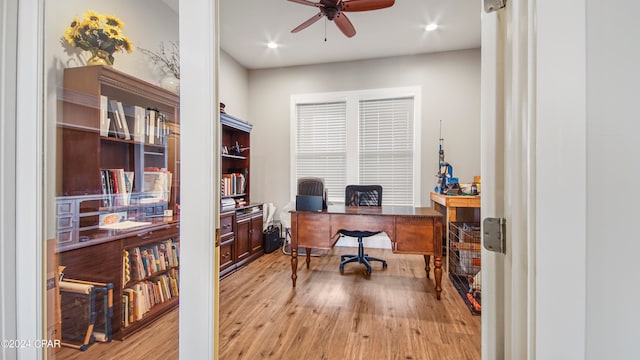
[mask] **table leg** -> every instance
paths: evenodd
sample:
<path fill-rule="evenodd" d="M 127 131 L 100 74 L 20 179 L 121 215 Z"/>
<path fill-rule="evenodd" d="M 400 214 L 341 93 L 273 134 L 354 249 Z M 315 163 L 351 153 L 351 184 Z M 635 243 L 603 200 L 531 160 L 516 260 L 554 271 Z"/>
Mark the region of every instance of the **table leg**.
<path fill-rule="evenodd" d="M 306 248 L 306 267 L 308 270 L 310 266 L 311 256 L 311 248 Z"/>
<path fill-rule="evenodd" d="M 291 277 L 292 281 L 292 287 L 296 288 L 295 287 L 296 285 L 297 273 L 297 269 L 298 261 L 297 257 L 298 255 L 298 251 L 297 247 L 296 247 L 291 246 L 291 263 L 292 273 Z"/>
<path fill-rule="evenodd" d="M 427 278 L 431 277 L 430 276 L 430 255 L 424 255 L 426 275 Z"/>
<path fill-rule="evenodd" d="M 446 272 L 449 273 L 450 259 L 450 252 L 449 252 L 451 241 L 449 227 L 451 222 L 457 222 L 457 207 L 447 207 L 446 210 L 445 228 L 446 246 L 444 250 L 446 257 Z"/>
<path fill-rule="evenodd" d="M 441 288 L 442 276 L 442 258 L 438 256 L 434 256 L 434 270 L 435 284 L 436 296 L 439 301 L 441 298 L 442 286 Z"/>

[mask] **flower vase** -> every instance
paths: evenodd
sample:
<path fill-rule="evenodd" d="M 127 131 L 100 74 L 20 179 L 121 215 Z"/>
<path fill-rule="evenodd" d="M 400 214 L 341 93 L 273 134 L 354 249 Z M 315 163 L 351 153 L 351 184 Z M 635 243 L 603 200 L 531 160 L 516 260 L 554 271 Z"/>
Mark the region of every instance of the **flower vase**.
<path fill-rule="evenodd" d="M 180 83 L 179 79 L 178 79 L 172 75 L 167 75 L 161 79 L 160 82 L 160 86 L 165 89 L 175 93 L 179 95 L 180 87 Z"/>
<path fill-rule="evenodd" d="M 112 66 L 113 64 L 110 60 L 109 54 L 107 51 L 98 49 L 92 51 L 92 57 L 87 60 L 87 65 L 97 65 Z"/>

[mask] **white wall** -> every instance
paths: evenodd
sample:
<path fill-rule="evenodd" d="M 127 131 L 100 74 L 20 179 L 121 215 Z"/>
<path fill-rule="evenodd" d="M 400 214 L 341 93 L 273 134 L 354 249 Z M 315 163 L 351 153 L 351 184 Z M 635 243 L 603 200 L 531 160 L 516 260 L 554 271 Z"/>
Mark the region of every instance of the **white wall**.
<path fill-rule="evenodd" d="M 76 16 L 82 19 L 84 12 L 88 10 L 92 10 L 102 14 L 114 15 L 124 22 L 123 34 L 132 41 L 134 48 L 133 53 L 119 52 L 114 53 L 114 68 L 147 81 L 158 84 L 163 75 L 156 67 L 149 63 L 147 57 L 140 52 L 135 50 L 137 46 L 158 52 L 161 41 L 178 41 L 178 15 L 163 2 L 155 0 L 115 1 L 106 2 L 99 0 L 68 0 L 54 4 L 50 2 L 45 3 L 45 68 L 51 82 L 61 79 L 62 69 L 69 67 L 83 66 L 88 58 L 89 53 L 78 48 L 72 48 L 62 38 L 65 30 Z"/>
<path fill-rule="evenodd" d="M 588 0 L 586 4 L 587 93 L 586 120 L 587 136 L 586 154 L 587 162 L 586 223 L 587 245 L 586 252 L 587 324 L 586 339 L 587 359 L 637 359 L 640 334 L 640 311 L 636 308 L 640 294 L 640 287 L 635 284 L 638 271 L 640 248 L 640 236 L 636 228 L 640 213 L 638 206 L 640 199 L 637 183 L 640 176 L 640 151 L 637 138 L 640 128 L 638 105 L 638 95 L 640 91 L 640 43 L 637 36 L 640 32 L 637 16 L 640 12 L 640 2 L 629 0 L 617 2 L 614 8 L 608 3 L 596 0 Z"/>
<path fill-rule="evenodd" d="M 230 115 L 244 120 L 249 121 L 249 105 L 250 101 L 249 96 L 249 71 L 224 51 L 220 50 L 219 77 L 219 81 L 220 101 L 226 105 L 225 111 Z"/>
<path fill-rule="evenodd" d="M 439 123 L 443 119 L 443 135 L 446 160 L 454 166 L 454 176 L 459 177 L 461 182 L 471 182 L 474 175 L 480 175 L 480 114 L 480 49 L 370 60 L 262 70 L 250 70 L 249 75 L 249 116 L 247 120 L 254 124 L 251 142 L 252 151 L 251 166 L 252 202 L 272 202 L 280 209 L 290 201 L 289 183 L 290 179 L 290 95 L 295 94 L 415 86 L 422 86 L 422 205 L 429 205 L 428 195 L 435 185 L 438 157 Z"/>
<path fill-rule="evenodd" d="M 585 115 L 587 84 L 585 80 L 586 65 L 585 52 L 585 6 L 582 0 L 563 1 L 541 0 L 537 2 L 537 35 L 536 122 L 535 166 L 536 178 L 533 191 L 535 200 L 535 248 L 535 325 L 536 357 L 542 359 L 585 359 L 585 316 L 586 302 L 585 275 L 586 227 L 586 130 Z"/>

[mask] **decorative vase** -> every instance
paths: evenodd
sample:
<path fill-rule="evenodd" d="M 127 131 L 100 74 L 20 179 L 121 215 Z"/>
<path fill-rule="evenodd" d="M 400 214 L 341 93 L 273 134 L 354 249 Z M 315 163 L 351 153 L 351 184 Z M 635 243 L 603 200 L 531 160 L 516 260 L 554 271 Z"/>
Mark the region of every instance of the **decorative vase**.
<path fill-rule="evenodd" d="M 172 75 L 167 75 L 161 79 L 160 82 L 160 86 L 165 89 L 173 92 L 177 94 L 179 94 L 180 88 L 180 83 L 179 79 L 178 79 Z"/>
<path fill-rule="evenodd" d="M 87 65 L 99 65 L 112 66 L 113 64 L 110 60 L 109 54 L 107 51 L 98 49 L 96 50 L 92 50 L 92 57 L 87 60 Z"/>

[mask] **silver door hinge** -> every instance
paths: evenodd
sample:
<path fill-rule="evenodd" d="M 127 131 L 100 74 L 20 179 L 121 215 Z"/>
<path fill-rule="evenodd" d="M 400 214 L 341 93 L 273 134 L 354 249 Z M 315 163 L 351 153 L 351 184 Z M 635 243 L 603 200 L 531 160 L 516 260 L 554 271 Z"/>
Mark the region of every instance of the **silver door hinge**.
<path fill-rule="evenodd" d="M 505 7 L 506 5 L 506 1 L 508 0 L 484 0 L 484 9 L 486 13 L 490 13 L 496 11 Z"/>
<path fill-rule="evenodd" d="M 506 240 L 505 236 L 506 232 L 506 219 L 502 218 L 485 218 L 483 222 L 483 241 L 485 249 L 495 252 L 506 254 Z"/>

